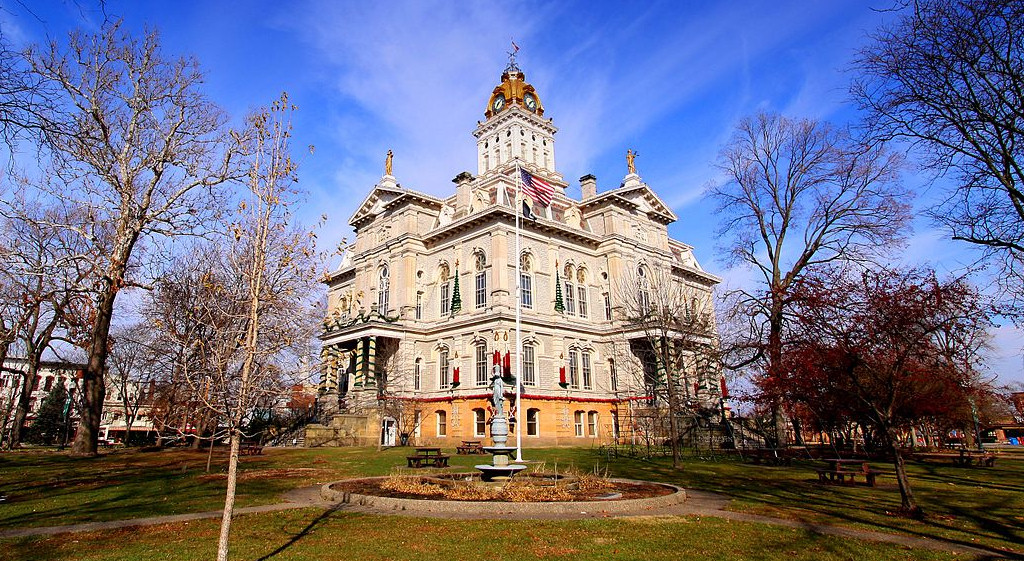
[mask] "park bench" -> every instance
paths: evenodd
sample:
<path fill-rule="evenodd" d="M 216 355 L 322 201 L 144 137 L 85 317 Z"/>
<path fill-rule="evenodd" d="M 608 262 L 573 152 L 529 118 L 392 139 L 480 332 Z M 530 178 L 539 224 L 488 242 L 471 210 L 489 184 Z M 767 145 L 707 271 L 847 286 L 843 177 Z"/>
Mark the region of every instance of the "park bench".
<path fill-rule="evenodd" d="M 862 476 L 868 486 L 875 487 L 877 476 L 883 472 L 879 470 L 875 470 L 871 469 L 867 461 L 860 459 L 840 458 L 824 459 L 830 465 L 826 468 L 815 469 L 821 483 L 838 483 L 843 484 L 848 482 L 854 484 L 858 476 Z M 855 469 L 843 468 L 844 463 L 846 465 L 856 465 Z"/>

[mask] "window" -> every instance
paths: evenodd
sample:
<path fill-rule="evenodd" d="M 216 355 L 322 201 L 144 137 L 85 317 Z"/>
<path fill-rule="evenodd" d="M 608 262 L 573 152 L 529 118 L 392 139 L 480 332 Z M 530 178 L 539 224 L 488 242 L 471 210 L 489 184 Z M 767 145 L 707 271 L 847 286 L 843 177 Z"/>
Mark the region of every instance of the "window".
<path fill-rule="evenodd" d="M 421 436 L 422 413 L 419 409 L 414 412 L 414 428 L 413 433 L 416 438 Z"/>
<path fill-rule="evenodd" d="M 422 308 L 423 292 L 416 292 L 415 313 L 415 319 L 419 320 L 422 319 Z"/>
<path fill-rule="evenodd" d="M 579 317 L 584 318 L 588 317 L 587 290 L 584 285 L 580 285 L 577 287 L 578 293 L 578 301 Z"/>
<path fill-rule="evenodd" d="M 644 268 L 641 266 L 637 268 L 638 283 L 637 281 L 638 295 L 638 311 L 642 314 L 646 314 L 650 307 L 649 282 Z"/>
<path fill-rule="evenodd" d="M 584 411 L 576 411 L 574 414 L 574 420 L 575 436 L 580 437 L 585 436 L 584 429 Z"/>
<path fill-rule="evenodd" d="M 437 420 L 436 435 L 439 437 L 446 437 L 447 435 L 446 412 L 442 410 L 437 410 L 436 415 Z"/>
<path fill-rule="evenodd" d="M 414 363 L 413 389 L 417 391 L 421 389 L 422 361 L 422 358 L 417 358 Z"/>
<path fill-rule="evenodd" d="M 593 388 L 592 380 L 591 358 L 589 349 L 582 351 L 582 367 L 583 389 L 588 390 Z"/>
<path fill-rule="evenodd" d="M 603 296 L 604 302 L 604 306 L 605 318 L 608 322 L 612 320 L 612 309 L 610 297 L 610 293 L 604 293 Z"/>
<path fill-rule="evenodd" d="M 525 254 L 521 256 L 520 264 L 521 268 L 520 279 L 520 291 L 521 303 L 524 308 L 532 308 L 532 263 L 529 254 Z"/>
<path fill-rule="evenodd" d="M 450 387 L 449 350 L 446 348 L 442 348 L 439 352 L 439 389 L 446 389 Z"/>
<path fill-rule="evenodd" d="M 380 268 L 379 273 L 378 298 L 378 313 L 385 315 L 388 309 L 389 303 L 389 287 L 390 283 L 389 278 L 389 268 L 385 265 Z"/>
<path fill-rule="evenodd" d="M 610 389 L 613 391 L 618 391 L 618 386 L 617 373 L 615 363 L 613 359 L 609 359 L 608 363 L 609 365 L 609 375 Z"/>
<path fill-rule="evenodd" d="M 613 435 L 612 435 L 615 440 L 618 440 L 620 434 L 620 430 L 619 419 L 616 411 L 612 411 L 612 427 Z"/>
<path fill-rule="evenodd" d="M 481 437 L 486 436 L 486 427 L 485 410 L 477 408 L 473 410 L 474 416 L 474 436 Z"/>
<path fill-rule="evenodd" d="M 532 409 L 528 409 L 526 422 L 527 426 L 527 436 L 539 436 L 539 409 L 533 408 Z"/>
<path fill-rule="evenodd" d="M 45 391 L 49 391 L 52 389 L 53 383 L 53 377 L 51 376 L 47 376 L 45 380 L 44 389 Z"/>
<path fill-rule="evenodd" d="M 450 270 L 447 264 L 443 263 L 440 268 L 439 274 L 440 294 L 440 316 L 443 318 L 450 315 L 451 293 L 450 274 Z"/>
<path fill-rule="evenodd" d="M 598 413 L 595 411 L 590 411 L 587 416 L 588 426 L 588 431 L 590 436 L 594 437 L 598 436 Z"/>
<path fill-rule="evenodd" d="M 568 315 L 575 315 L 575 297 L 573 284 L 567 280 L 564 282 L 565 302 L 564 301 L 565 309 L 565 313 Z"/>
<path fill-rule="evenodd" d="M 523 346 L 523 385 L 533 386 L 536 385 L 535 364 L 535 354 L 533 345 L 528 344 Z"/>
<path fill-rule="evenodd" d="M 440 315 L 442 318 L 450 315 L 450 293 L 451 285 L 445 281 L 440 288 Z"/>
<path fill-rule="evenodd" d="M 579 355 L 577 350 L 573 349 L 569 353 L 569 370 L 570 378 L 569 382 L 572 389 L 579 389 Z"/>
<path fill-rule="evenodd" d="M 486 342 L 478 342 L 475 347 L 476 385 L 479 386 L 486 386 L 489 380 L 488 371 L 488 364 L 487 347 Z"/>
<path fill-rule="evenodd" d="M 485 269 L 486 265 L 486 260 L 485 255 L 481 252 L 476 253 L 476 265 L 475 288 L 475 304 L 477 308 L 485 307 L 487 303 L 487 290 L 486 273 Z"/>

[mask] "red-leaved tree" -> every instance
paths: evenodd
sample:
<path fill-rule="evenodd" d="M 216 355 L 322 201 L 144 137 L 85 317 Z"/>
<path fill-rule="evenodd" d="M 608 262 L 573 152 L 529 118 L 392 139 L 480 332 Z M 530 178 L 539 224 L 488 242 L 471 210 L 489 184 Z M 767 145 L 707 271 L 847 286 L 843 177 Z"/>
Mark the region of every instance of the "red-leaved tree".
<path fill-rule="evenodd" d="M 961 410 L 979 384 L 978 369 L 968 366 L 973 360 L 951 360 L 946 344 L 951 339 L 965 340 L 983 330 L 989 317 L 975 290 L 962 280 L 940 281 L 933 272 L 916 270 L 868 270 L 854 274 L 832 271 L 805 278 L 793 296 L 791 331 L 779 375 L 759 380 L 765 399 L 778 399 L 829 423 L 854 422 L 870 431 L 875 443 L 891 452 L 901 495 L 902 509 L 907 515 L 918 516 L 922 513 L 914 498 L 904 466 L 900 445 L 902 436 L 916 422 L 928 418 L 942 418 Z"/>

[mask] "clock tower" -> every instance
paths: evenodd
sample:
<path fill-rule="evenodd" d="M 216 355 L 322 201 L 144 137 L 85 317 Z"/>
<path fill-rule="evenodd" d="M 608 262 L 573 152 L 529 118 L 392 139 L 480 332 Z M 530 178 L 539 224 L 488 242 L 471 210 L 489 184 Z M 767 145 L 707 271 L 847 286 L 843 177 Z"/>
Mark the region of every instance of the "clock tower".
<path fill-rule="evenodd" d="M 554 135 L 557 131 L 550 118 L 544 118 L 544 108 L 534 86 L 526 82 L 525 75 L 518 67 L 513 53 L 507 66 L 501 76 L 501 83 L 493 89 L 484 112 L 486 120 L 479 123 L 473 135 L 477 138 L 478 152 L 478 174 L 485 182 L 496 176 L 510 176 L 517 163 L 529 172 L 565 189 L 565 184 L 560 174 L 555 171 Z"/>

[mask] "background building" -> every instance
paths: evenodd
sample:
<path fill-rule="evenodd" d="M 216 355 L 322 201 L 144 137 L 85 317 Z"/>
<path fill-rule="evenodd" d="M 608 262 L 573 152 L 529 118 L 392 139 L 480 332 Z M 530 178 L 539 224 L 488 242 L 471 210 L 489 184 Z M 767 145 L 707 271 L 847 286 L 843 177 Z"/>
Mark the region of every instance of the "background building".
<path fill-rule="evenodd" d="M 485 438 L 488 424 L 491 368 L 496 352 L 515 374 L 517 280 L 522 290 L 523 396 L 505 409 L 522 412 L 522 435 L 524 445 L 560 445 L 660 437 L 660 431 L 641 420 L 658 407 L 655 389 L 660 372 L 650 357 L 650 337 L 628 320 L 629 302 L 642 301 L 658 278 L 692 294 L 694 308 L 711 317 L 711 292 L 718 279 L 700 268 L 689 245 L 669 238 L 666 226 L 679 219 L 636 172 L 632 153 L 628 154 L 627 173 L 615 188 L 600 192 L 592 174 L 580 178 L 581 201 L 566 196 L 567 183 L 556 170 L 555 128 L 534 88 L 512 59 L 486 102 L 483 121 L 477 125 L 477 175 L 462 171 L 454 178 L 455 194 L 443 199 L 402 187 L 393 171 L 390 151 L 385 164 L 385 174 L 348 221 L 357 232 L 338 269 L 328 276 L 328 313 L 322 334 L 324 369 L 318 404 L 322 425 L 307 428 L 306 444 L 398 444 L 404 435 L 418 443 L 458 444 L 460 440 Z M 689 407 L 721 407 L 719 377 L 695 363 L 686 365 L 682 387 Z M 526 203 L 531 218 L 522 218 L 520 252 L 516 253 L 517 186 L 530 177 L 537 180 Z M 699 337 L 714 346 L 713 318 L 710 334 L 675 333 L 676 338 Z M 505 394 L 514 399 L 514 385 Z"/>

